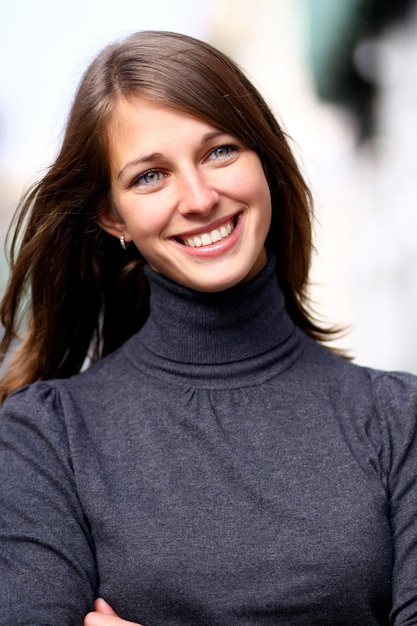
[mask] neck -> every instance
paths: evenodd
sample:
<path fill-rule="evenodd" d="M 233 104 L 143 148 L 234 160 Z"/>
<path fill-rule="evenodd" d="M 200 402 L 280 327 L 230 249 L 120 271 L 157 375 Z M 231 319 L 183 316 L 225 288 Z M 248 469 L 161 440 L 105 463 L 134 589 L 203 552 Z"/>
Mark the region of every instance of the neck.
<path fill-rule="evenodd" d="M 145 271 L 151 290 L 149 318 L 140 332 L 141 343 L 158 356 L 171 361 L 199 365 L 217 364 L 237 362 L 263 354 L 284 345 L 294 333 L 294 327 L 285 310 L 283 295 L 278 286 L 275 271 L 275 258 L 270 258 L 266 266 L 255 278 L 224 291 L 215 293 L 203 293 L 186 288 L 157 273 L 146 267 Z"/>

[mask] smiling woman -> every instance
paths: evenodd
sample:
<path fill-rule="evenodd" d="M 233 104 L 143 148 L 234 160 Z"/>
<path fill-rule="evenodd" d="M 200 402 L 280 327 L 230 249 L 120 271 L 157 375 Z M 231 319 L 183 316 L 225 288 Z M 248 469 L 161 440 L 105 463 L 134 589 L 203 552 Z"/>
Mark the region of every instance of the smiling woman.
<path fill-rule="evenodd" d="M 176 33 L 141 32 L 106 48 L 87 69 L 74 100 L 61 150 L 45 177 L 30 190 L 18 209 L 11 246 L 12 270 L 0 311 L 6 331 L 1 345 L 4 358 L 19 331 L 22 339 L 6 364 L 0 388 L 4 402 L 0 417 L 0 626 L 15 624 L 86 626 L 141 624 L 145 626 L 268 626 L 364 626 L 417 624 L 417 530 L 414 522 L 417 505 L 417 380 L 412 376 L 359 368 L 320 344 L 335 335 L 309 314 L 306 292 L 311 253 L 311 198 L 282 130 L 259 93 L 230 59 L 207 44 Z"/>
<path fill-rule="evenodd" d="M 19 305 L 25 302 L 24 295 L 29 285 L 34 294 L 33 305 L 26 320 L 27 331 L 0 384 L 0 392 L 3 397 L 18 387 L 34 380 L 68 376 L 81 368 L 87 357 L 93 361 L 118 347 L 141 327 L 148 314 L 148 282 L 143 273 L 145 259 L 136 246 L 131 246 L 127 254 L 121 252 L 99 227 L 118 213 L 113 194 L 129 197 L 128 189 L 142 189 L 143 178 L 137 185 L 139 175 L 149 174 L 159 156 L 147 133 L 147 149 L 139 154 L 127 142 L 140 123 L 136 104 L 139 98 L 206 124 L 207 139 L 213 148 L 220 146 L 211 134 L 222 132 L 259 160 L 269 187 L 272 211 L 271 224 L 267 231 L 267 246 L 277 259 L 275 271 L 284 294 L 288 311 L 295 324 L 320 341 L 333 335 L 314 320 L 307 307 L 306 295 L 311 253 L 311 202 L 310 195 L 281 129 L 261 96 L 236 65 L 211 46 L 180 34 L 149 32 L 132 36 L 120 44 L 111 45 L 102 52 L 87 70 L 74 100 L 60 153 L 48 173 L 22 200 L 11 251 L 13 273 L 1 308 L 1 316 L 5 331 L 2 346 L 3 352 L 7 351 L 19 327 Z M 195 178 L 185 181 L 194 196 L 200 192 L 210 204 L 214 191 L 192 186 Z M 122 159 L 112 138 L 116 134 L 124 139 L 129 152 L 126 160 Z M 181 234 L 195 236 L 195 217 Z M 19 255 L 17 249 L 26 219 L 27 226 Z M 148 159 L 144 170 L 138 169 L 137 159 Z M 226 216 L 238 227 L 240 221 L 234 213 Z M 246 173 L 236 181 L 237 191 L 244 184 Z M 126 240 L 130 235 L 120 230 L 116 232 Z M 117 170 L 117 183 L 109 161 Z M 165 180 L 163 167 L 157 179 Z"/>
<path fill-rule="evenodd" d="M 123 233 L 126 242 L 132 241 L 154 270 L 185 286 L 202 291 L 221 291 L 255 276 L 266 263 L 265 242 L 271 223 L 271 202 L 269 188 L 260 159 L 256 152 L 247 148 L 239 139 L 190 114 L 138 98 L 119 103 L 113 113 L 109 145 L 111 192 L 114 210 L 98 220 L 104 230 L 118 237 Z"/>

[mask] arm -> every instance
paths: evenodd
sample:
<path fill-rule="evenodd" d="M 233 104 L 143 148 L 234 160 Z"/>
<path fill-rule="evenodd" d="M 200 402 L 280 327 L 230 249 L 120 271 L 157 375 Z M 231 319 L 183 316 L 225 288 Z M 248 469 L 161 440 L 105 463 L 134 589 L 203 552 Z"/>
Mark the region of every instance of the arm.
<path fill-rule="evenodd" d="M 60 401 L 54 389 L 46 383 L 40 383 L 16 394 L 6 402 L 0 415 L 0 599 L 0 625 L 21 624 L 64 624 L 68 626 L 80 626 L 85 615 L 91 608 L 96 592 L 97 582 L 93 543 L 88 524 L 76 490 L 65 426 Z"/>
<path fill-rule="evenodd" d="M 392 579 L 392 608 L 389 622 L 396 626 L 408 626 L 417 625 L 417 379 L 407 375 L 386 374 L 378 379 L 375 388 L 378 410 L 380 416 L 384 443 L 383 460 L 389 506 L 388 512 L 392 538 L 393 556 Z"/>

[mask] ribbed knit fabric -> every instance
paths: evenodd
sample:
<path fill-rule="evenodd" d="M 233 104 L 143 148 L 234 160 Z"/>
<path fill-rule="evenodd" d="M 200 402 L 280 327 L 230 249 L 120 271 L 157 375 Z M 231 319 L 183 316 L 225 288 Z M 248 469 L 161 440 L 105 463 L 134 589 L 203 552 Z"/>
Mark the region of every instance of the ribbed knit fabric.
<path fill-rule="evenodd" d="M 254 279 L 247 284 L 241 284 L 221 293 L 204 293 L 191 290 L 181 286 L 145 267 L 145 273 L 151 285 L 151 309 L 155 314 L 151 315 L 140 334 L 141 342 L 163 358 L 180 363 L 222 365 L 258 356 L 276 348 L 282 348 L 294 333 L 294 327 L 285 310 L 283 294 L 277 288 L 275 276 L 274 260 L 270 259 L 266 268 Z M 284 348 L 283 353 L 288 352 L 288 348 Z"/>
<path fill-rule="evenodd" d="M 172 373 L 176 381 L 188 384 L 192 379 L 200 386 L 223 387 L 252 385 L 290 366 L 302 349 L 301 335 L 294 326 L 285 309 L 282 292 L 278 289 L 275 272 L 275 261 L 272 257 L 264 270 L 249 283 L 242 284 L 220 293 L 203 293 L 187 289 L 145 267 L 145 271 L 151 286 L 151 314 L 140 333 L 126 345 L 126 352 L 135 364 L 145 370 L 149 367 L 157 375 Z"/>
<path fill-rule="evenodd" d="M 414 376 L 379 372 L 352 365 L 319 346 L 294 327 L 286 313 L 271 261 L 254 280 L 217 295 L 190 291 L 147 269 L 151 290 L 151 314 L 143 329 L 120 349 L 85 372 L 68 380 L 37 383 L 14 394 L 5 404 L 0 415 L 0 626 L 80 626 L 96 595 L 104 597 L 124 619 L 150 626 L 356 626 L 417 624 L 417 435 L 417 385 Z"/>

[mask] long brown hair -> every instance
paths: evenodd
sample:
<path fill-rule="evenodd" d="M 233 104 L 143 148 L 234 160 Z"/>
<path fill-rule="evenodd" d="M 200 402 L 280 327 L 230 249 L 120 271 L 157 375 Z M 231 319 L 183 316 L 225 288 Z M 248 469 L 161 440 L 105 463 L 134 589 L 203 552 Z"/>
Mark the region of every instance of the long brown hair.
<path fill-rule="evenodd" d="M 87 69 L 74 99 L 60 152 L 47 173 L 22 199 L 14 220 L 14 230 L 10 232 L 10 277 L 0 311 L 5 332 L 0 347 L 2 360 L 22 328 L 23 336 L 20 344 L 8 362 L 0 386 L 1 399 L 19 387 L 36 380 L 70 376 L 79 371 L 87 358 L 94 361 L 114 350 L 141 327 L 148 314 L 148 287 L 142 271 L 144 260 L 134 246 L 123 252 L 115 238 L 108 235 L 97 225 L 98 216 L 111 208 L 108 159 L 107 131 L 112 114 L 119 99 L 140 95 L 196 116 L 236 136 L 260 156 L 272 195 L 273 217 L 266 245 L 277 257 L 277 277 L 285 296 L 287 309 L 294 322 L 316 340 L 325 340 L 333 332 L 319 325 L 308 312 L 306 290 L 312 249 L 311 196 L 290 149 L 285 135 L 261 95 L 232 61 L 210 45 L 185 35 L 165 32 L 140 32 L 104 49 Z"/>

